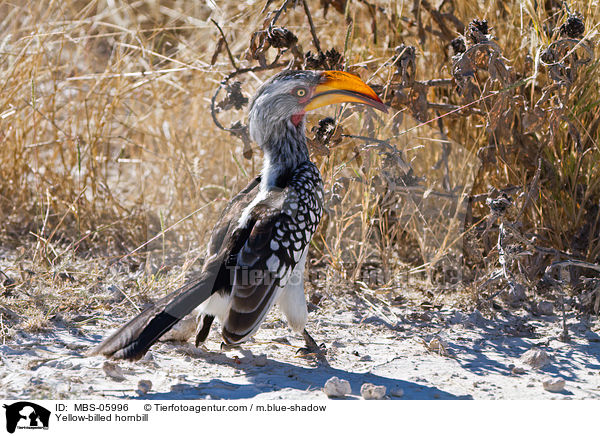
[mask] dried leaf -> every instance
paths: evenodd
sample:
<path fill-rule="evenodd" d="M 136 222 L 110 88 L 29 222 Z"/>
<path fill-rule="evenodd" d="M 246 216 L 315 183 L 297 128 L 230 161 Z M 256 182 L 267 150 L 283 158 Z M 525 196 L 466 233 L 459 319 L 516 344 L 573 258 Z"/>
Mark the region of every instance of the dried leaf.
<path fill-rule="evenodd" d="M 345 13 L 347 0 L 320 0 L 321 6 L 323 10 L 323 14 L 324 18 L 326 18 L 329 6 L 331 5 L 338 13 L 343 14 Z"/>
<path fill-rule="evenodd" d="M 507 98 L 506 94 L 500 94 L 494 103 L 491 109 L 488 113 L 488 118 L 486 127 L 490 133 L 493 133 L 497 128 L 506 106 L 507 102 Z"/>
<path fill-rule="evenodd" d="M 244 158 L 248 159 L 248 160 L 252 158 L 253 154 L 252 145 L 247 126 L 242 124 L 240 120 L 231 125 L 229 129 L 232 134 L 242 140 L 244 145 L 243 154 Z"/>
<path fill-rule="evenodd" d="M 409 96 L 409 107 L 413 116 L 419 121 L 424 122 L 428 120 L 428 106 L 427 95 L 429 88 L 427 85 L 418 82 L 414 82 L 410 91 Z"/>
<path fill-rule="evenodd" d="M 241 88 L 241 82 L 237 81 L 234 81 L 227 84 L 226 86 L 227 96 L 216 106 L 221 110 L 228 110 L 232 108 L 238 110 L 242 109 L 246 104 L 247 106 L 249 100 L 243 94 Z"/>
<path fill-rule="evenodd" d="M 210 65 L 214 65 L 216 62 L 218 57 L 222 50 L 224 46 L 225 41 L 223 37 L 221 37 L 217 43 L 215 50 L 211 59 Z"/>
<path fill-rule="evenodd" d="M 407 46 L 403 44 L 395 48 L 396 53 L 389 62 L 396 67 L 395 75 L 400 77 L 401 84 L 405 87 L 413 83 L 416 69 L 416 48 L 413 46 Z"/>
<path fill-rule="evenodd" d="M 545 121 L 545 114 L 544 110 L 538 107 L 534 107 L 534 109 L 528 111 L 523 115 L 522 122 L 523 128 L 526 133 L 529 133 L 537 131 L 542 127 Z"/>

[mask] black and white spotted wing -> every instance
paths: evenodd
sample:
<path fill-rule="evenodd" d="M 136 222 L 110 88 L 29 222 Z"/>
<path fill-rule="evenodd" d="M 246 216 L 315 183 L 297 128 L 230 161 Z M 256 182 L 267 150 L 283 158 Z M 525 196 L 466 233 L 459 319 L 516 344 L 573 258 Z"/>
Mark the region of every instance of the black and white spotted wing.
<path fill-rule="evenodd" d="M 241 342 L 257 330 L 265 316 L 276 301 L 279 294 L 286 285 L 292 272 L 308 247 L 322 215 L 323 187 L 321 178 L 317 168 L 310 161 L 298 166 L 291 176 L 287 187 L 279 192 L 271 191 L 259 202 L 253 206 L 248 219 L 252 229 L 248 238 L 237 256 L 237 263 L 234 274 L 231 296 L 231 306 L 222 331 L 223 337 L 227 343 L 236 344 Z"/>

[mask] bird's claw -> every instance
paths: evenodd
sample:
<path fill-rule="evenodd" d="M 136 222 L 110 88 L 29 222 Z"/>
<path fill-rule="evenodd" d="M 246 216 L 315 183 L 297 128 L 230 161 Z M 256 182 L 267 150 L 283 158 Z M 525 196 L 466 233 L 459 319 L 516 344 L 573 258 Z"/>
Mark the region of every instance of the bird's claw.
<path fill-rule="evenodd" d="M 303 336 L 305 340 L 306 346 L 301 348 L 297 350 L 296 355 L 300 355 L 302 357 L 316 357 L 317 360 L 326 364 L 327 364 L 326 356 L 327 350 L 325 344 L 318 345 L 306 330 L 303 331 Z"/>
<path fill-rule="evenodd" d="M 225 342 L 221 342 L 220 349 L 222 351 L 226 351 L 224 352 L 242 348 L 238 345 L 234 344 L 226 344 Z"/>
<path fill-rule="evenodd" d="M 322 344 L 316 348 L 310 347 L 303 347 L 299 348 L 296 352 L 296 355 L 307 356 L 320 354 L 318 355 L 326 355 L 326 349 L 325 344 Z"/>

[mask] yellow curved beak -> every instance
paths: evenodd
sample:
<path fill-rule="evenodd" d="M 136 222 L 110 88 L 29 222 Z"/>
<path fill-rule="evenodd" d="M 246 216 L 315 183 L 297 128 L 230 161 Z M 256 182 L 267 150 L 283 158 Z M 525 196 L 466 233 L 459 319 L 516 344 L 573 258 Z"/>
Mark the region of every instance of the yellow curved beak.
<path fill-rule="evenodd" d="M 313 110 L 328 105 L 338 103 L 351 102 L 365 104 L 387 113 L 387 108 L 374 91 L 357 76 L 346 72 L 338 71 L 325 71 L 321 73 L 323 78 L 321 83 L 316 86 L 313 96 L 305 107 L 305 111 Z"/>

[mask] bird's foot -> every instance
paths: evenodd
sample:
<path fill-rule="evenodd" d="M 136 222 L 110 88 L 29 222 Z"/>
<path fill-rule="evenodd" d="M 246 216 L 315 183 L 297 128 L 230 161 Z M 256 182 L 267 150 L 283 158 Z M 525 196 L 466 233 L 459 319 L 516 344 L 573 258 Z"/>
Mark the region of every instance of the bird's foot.
<path fill-rule="evenodd" d="M 296 354 L 306 358 L 314 358 L 321 363 L 328 365 L 326 357 L 327 350 L 324 343 L 318 346 L 316 342 L 305 329 L 302 334 L 305 341 L 306 346 L 299 349 Z"/>
<path fill-rule="evenodd" d="M 237 350 L 241 349 L 241 346 L 236 344 L 226 344 L 225 342 L 221 342 L 220 349 L 223 352 L 225 352 L 233 350 Z"/>

